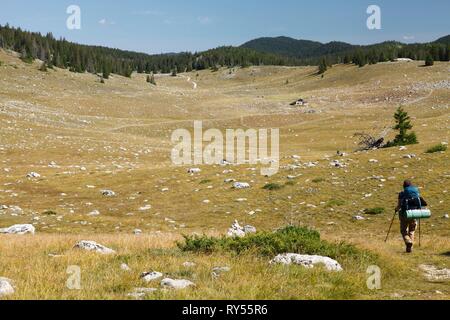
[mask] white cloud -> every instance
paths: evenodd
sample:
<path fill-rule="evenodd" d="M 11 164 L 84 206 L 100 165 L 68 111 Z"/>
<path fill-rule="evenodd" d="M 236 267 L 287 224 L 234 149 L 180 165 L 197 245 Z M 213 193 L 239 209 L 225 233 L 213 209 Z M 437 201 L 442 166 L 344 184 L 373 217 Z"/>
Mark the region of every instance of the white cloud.
<path fill-rule="evenodd" d="M 410 40 L 414 40 L 415 38 L 415 36 L 413 35 L 405 35 L 404 37 L 403 35 L 403 39 L 409 41 Z"/>
<path fill-rule="evenodd" d="M 109 25 L 113 25 L 117 24 L 113 21 L 109 21 L 105 18 L 102 19 L 98 21 L 100 22 L 98 22 L 99 24 L 104 26 Z"/>
<path fill-rule="evenodd" d="M 199 23 L 203 25 L 207 25 L 212 23 L 212 19 L 211 18 L 206 16 L 201 16 L 203 17 L 198 17 L 198 19 L 197 19 Z"/>
<path fill-rule="evenodd" d="M 156 16 L 161 16 L 165 15 L 165 13 L 161 11 L 157 10 L 144 10 L 140 11 L 134 11 L 133 14 L 138 15 Z"/>

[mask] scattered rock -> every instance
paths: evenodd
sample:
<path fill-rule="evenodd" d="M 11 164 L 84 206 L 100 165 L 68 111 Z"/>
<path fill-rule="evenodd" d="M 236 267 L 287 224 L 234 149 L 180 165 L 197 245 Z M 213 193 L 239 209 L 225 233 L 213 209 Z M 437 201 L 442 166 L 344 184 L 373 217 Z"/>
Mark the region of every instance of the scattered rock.
<path fill-rule="evenodd" d="M 176 280 L 168 278 L 161 280 L 161 285 L 162 287 L 166 287 L 174 289 L 185 289 L 192 286 L 194 286 L 196 285 L 192 282 L 188 280 Z"/>
<path fill-rule="evenodd" d="M 431 265 L 420 265 L 419 267 L 425 274 L 425 276 L 428 280 L 433 282 L 446 281 L 450 280 L 450 269 L 440 269 L 435 266 Z"/>
<path fill-rule="evenodd" d="M 248 225 L 243 227 L 240 226 L 238 221 L 236 220 L 228 231 L 227 236 L 230 237 L 244 237 L 248 234 L 252 233 L 256 233 L 256 228 Z"/>
<path fill-rule="evenodd" d="M 146 272 L 141 274 L 141 280 L 142 278 L 145 282 L 149 282 L 162 278 L 163 276 L 163 274 L 159 272 L 151 271 L 153 272 Z"/>
<path fill-rule="evenodd" d="M 236 189 L 246 189 L 250 188 L 250 184 L 248 183 L 240 182 L 236 182 L 235 184 L 234 182 L 233 188 Z"/>
<path fill-rule="evenodd" d="M 131 271 L 131 268 L 127 265 L 128 264 L 122 263 L 120 267 L 121 270 L 126 271 Z"/>
<path fill-rule="evenodd" d="M 100 215 L 100 212 L 97 210 L 95 210 L 91 212 L 87 215 L 90 216 L 96 216 Z"/>
<path fill-rule="evenodd" d="M 144 206 L 140 208 L 139 207 L 139 211 L 147 211 L 152 209 L 152 206 L 150 205 L 146 205 Z"/>
<path fill-rule="evenodd" d="M 149 294 L 150 294 L 155 292 L 159 290 L 155 288 L 135 288 L 133 292 L 129 293 L 127 296 L 134 298 L 139 300 L 142 299 Z"/>
<path fill-rule="evenodd" d="M 192 168 L 188 170 L 189 175 L 190 174 L 194 174 L 202 172 L 201 171 L 201 169 L 197 168 Z"/>
<path fill-rule="evenodd" d="M 196 266 L 196 264 L 192 262 L 186 262 L 182 264 L 184 265 L 183 266 L 186 268 L 191 268 Z"/>
<path fill-rule="evenodd" d="M 30 234 L 35 234 L 35 227 L 32 225 L 28 224 L 24 224 L 22 225 L 14 225 L 8 228 L 6 228 L 0 229 L 0 234 L 15 234 L 19 235 Z"/>
<path fill-rule="evenodd" d="M 117 252 L 113 250 L 104 246 L 93 241 L 84 241 L 84 240 L 77 243 L 74 248 L 89 251 L 93 251 L 106 255 L 110 254 L 114 254 Z"/>
<path fill-rule="evenodd" d="M 449 219 L 450 218 L 449 214 L 445 214 L 443 218 L 445 219 Z"/>
<path fill-rule="evenodd" d="M 11 279 L 10 281 L 9 279 L 0 277 L 0 297 L 2 297 L 14 294 L 14 289 L 11 283 Z"/>
<path fill-rule="evenodd" d="M 134 235 L 141 235 L 142 234 L 142 230 L 138 229 L 136 229 L 133 231 Z"/>
<path fill-rule="evenodd" d="M 221 274 L 226 273 L 231 271 L 231 268 L 227 266 L 223 266 L 225 267 L 214 267 L 212 271 L 212 276 L 215 278 L 219 277 Z"/>
<path fill-rule="evenodd" d="M 35 172 L 32 172 L 28 173 L 26 177 L 30 179 L 40 178 L 41 176 L 41 175 Z"/>
<path fill-rule="evenodd" d="M 279 255 L 273 259 L 270 263 L 273 264 L 281 264 L 288 265 L 295 264 L 303 266 L 307 268 L 314 268 L 315 265 L 321 264 L 325 266 L 328 271 L 343 271 L 341 265 L 336 261 L 328 257 L 319 256 L 313 255 L 303 255 L 297 254 L 290 253 L 284 254 Z"/>
<path fill-rule="evenodd" d="M 353 217 L 353 220 L 357 221 L 361 221 L 365 220 L 365 218 L 359 215 L 357 215 Z"/>
<path fill-rule="evenodd" d="M 115 197 L 116 195 L 116 193 L 114 191 L 110 190 L 102 190 L 101 192 L 103 196 L 108 197 Z"/>

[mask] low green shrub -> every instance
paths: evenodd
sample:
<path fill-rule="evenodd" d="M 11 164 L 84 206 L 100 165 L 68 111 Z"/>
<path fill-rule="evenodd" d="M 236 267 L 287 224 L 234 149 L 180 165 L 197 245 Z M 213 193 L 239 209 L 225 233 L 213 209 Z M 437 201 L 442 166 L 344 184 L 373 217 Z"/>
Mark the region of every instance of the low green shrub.
<path fill-rule="evenodd" d="M 345 205 L 345 201 L 340 199 L 333 199 L 329 200 L 326 204 L 326 207 L 329 208 L 340 206 L 341 206 Z"/>
<path fill-rule="evenodd" d="M 209 254 L 216 252 L 231 252 L 239 255 L 246 252 L 253 252 L 260 255 L 272 257 L 279 254 L 286 253 L 294 253 L 326 256 L 335 259 L 343 260 L 370 261 L 372 262 L 376 260 L 375 255 L 366 251 L 361 250 L 352 245 L 344 243 L 330 243 L 321 239 L 319 232 L 308 228 L 293 226 L 289 226 L 274 232 L 261 232 L 254 234 L 250 234 L 242 238 L 223 237 L 219 238 L 206 236 L 184 236 L 184 242 L 176 243 L 182 251 Z"/>
<path fill-rule="evenodd" d="M 428 149 L 426 152 L 426 153 L 430 154 L 440 152 L 444 152 L 448 149 L 447 145 L 442 144 L 438 144 L 440 145 L 437 145 Z"/>
<path fill-rule="evenodd" d="M 275 183 L 268 183 L 270 184 L 266 184 L 263 188 L 264 190 L 268 190 L 273 191 L 279 190 L 283 188 L 283 186 L 279 184 Z"/>
<path fill-rule="evenodd" d="M 372 215 L 377 215 L 384 214 L 386 210 L 384 210 L 386 209 L 381 207 L 377 207 L 375 208 L 365 209 L 364 212 L 365 214 Z"/>

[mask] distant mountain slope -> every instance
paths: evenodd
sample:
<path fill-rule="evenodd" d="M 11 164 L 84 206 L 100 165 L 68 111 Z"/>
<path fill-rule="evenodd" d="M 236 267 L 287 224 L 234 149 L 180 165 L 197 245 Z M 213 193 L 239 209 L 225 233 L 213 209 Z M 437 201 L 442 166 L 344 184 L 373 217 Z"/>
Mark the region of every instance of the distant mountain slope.
<path fill-rule="evenodd" d="M 450 44 L 450 35 L 449 35 L 442 37 L 435 41 L 437 43 L 446 44 Z"/>
<path fill-rule="evenodd" d="M 266 38 L 261 38 L 250 41 L 242 45 L 241 47 L 251 49 L 258 51 L 269 53 L 279 54 L 287 56 L 300 58 L 309 57 L 312 53 L 323 45 L 323 43 L 306 40 L 297 40 L 292 38 L 286 37 L 280 37 L 272 38 L 264 37 Z"/>
<path fill-rule="evenodd" d="M 272 53 L 297 58 L 308 58 L 341 52 L 353 49 L 357 46 L 342 42 L 332 42 L 325 44 L 319 42 L 307 40 L 299 40 L 287 37 L 280 37 L 270 38 L 266 37 L 249 41 L 240 47 L 252 49 L 261 52 Z"/>
<path fill-rule="evenodd" d="M 301 59 L 305 62 L 311 62 L 316 61 L 322 57 L 327 56 L 334 62 L 339 57 L 345 56 L 346 54 L 351 55 L 358 51 L 368 52 L 371 51 L 383 51 L 386 53 L 391 52 L 393 56 L 397 56 L 399 51 L 403 51 L 400 55 L 412 55 L 410 51 L 414 51 L 414 55 L 418 57 L 423 55 L 422 51 L 426 51 L 428 46 L 432 44 L 446 45 L 450 44 L 450 35 L 441 38 L 430 44 L 406 44 L 394 41 L 388 41 L 376 44 L 363 46 L 359 45 L 353 45 L 348 43 L 335 41 L 324 44 L 319 42 L 304 40 L 299 40 L 287 37 L 268 37 L 255 39 L 245 43 L 241 47 L 250 49 L 262 52 L 282 55 L 294 58 Z"/>

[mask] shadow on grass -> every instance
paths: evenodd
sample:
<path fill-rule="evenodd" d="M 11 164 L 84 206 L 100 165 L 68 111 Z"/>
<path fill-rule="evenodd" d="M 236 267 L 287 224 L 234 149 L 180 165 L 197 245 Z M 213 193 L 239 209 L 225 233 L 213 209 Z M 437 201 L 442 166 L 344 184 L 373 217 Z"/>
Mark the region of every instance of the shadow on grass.
<path fill-rule="evenodd" d="M 450 251 L 448 251 L 441 254 L 443 256 L 450 257 Z"/>

